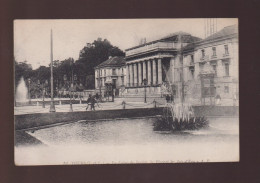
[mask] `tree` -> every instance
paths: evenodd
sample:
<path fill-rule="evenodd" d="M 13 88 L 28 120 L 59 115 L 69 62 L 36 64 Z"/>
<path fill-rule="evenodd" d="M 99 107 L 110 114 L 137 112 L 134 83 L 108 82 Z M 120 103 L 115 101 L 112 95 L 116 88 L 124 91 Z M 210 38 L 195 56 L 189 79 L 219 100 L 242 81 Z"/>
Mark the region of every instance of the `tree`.
<path fill-rule="evenodd" d="M 98 38 L 98 39 L 93 42 L 94 43 L 89 43 L 80 51 L 79 58 L 76 62 L 75 65 L 80 78 L 85 82 L 82 83 L 87 83 L 86 88 L 89 89 L 93 89 L 94 87 L 94 81 L 95 82 L 93 78 L 94 74 L 94 68 L 109 58 L 109 56 L 125 56 L 125 53 L 117 47 L 113 46 L 107 39 L 102 40 L 102 38 Z M 90 84 L 90 82 L 93 82 L 93 84 Z"/>
<path fill-rule="evenodd" d="M 21 62 L 17 62 L 14 58 L 15 68 L 15 85 L 17 88 L 18 83 L 22 76 L 26 81 L 32 74 L 33 70 L 32 71 L 32 66 L 29 64 L 27 64 L 27 61 Z"/>
<path fill-rule="evenodd" d="M 113 46 L 107 39 L 101 40 L 103 39 L 99 38 L 98 39 L 94 41 L 91 45 L 92 46 L 85 46 L 80 52 L 79 58 L 77 62 L 81 63 L 85 66 L 84 69 L 86 75 L 93 75 L 94 73 L 94 67 L 95 67 L 109 58 L 109 56 L 125 56 L 124 52 L 117 47 Z"/>
<path fill-rule="evenodd" d="M 70 82 L 74 80 L 74 84 L 78 85 L 80 89 L 92 89 L 95 87 L 94 68 L 95 67 L 109 58 L 109 56 L 125 56 L 124 52 L 117 47 L 113 46 L 107 39 L 101 40 L 103 39 L 99 38 L 92 43 L 89 43 L 81 50 L 79 55 L 79 59 L 75 62 L 73 58 L 68 58 L 62 61 L 56 60 L 53 61 L 53 69 L 54 85 L 54 89 L 59 89 L 63 87 L 68 88 Z M 46 85 L 47 88 L 50 88 L 50 66 L 42 66 L 32 71 L 32 66 L 25 61 L 17 63 L 14 58 L 15 66 L 15 85 L 17 85 L 22 75 L 26 81 L 29 77 L 31 80 L 31 89 L 32 93 L 38 94 L 39 92 L 37 87 L 40 82 L 41 86 Z M 73 79 L 74 75 L 76 75 L 76 80 Z"/>

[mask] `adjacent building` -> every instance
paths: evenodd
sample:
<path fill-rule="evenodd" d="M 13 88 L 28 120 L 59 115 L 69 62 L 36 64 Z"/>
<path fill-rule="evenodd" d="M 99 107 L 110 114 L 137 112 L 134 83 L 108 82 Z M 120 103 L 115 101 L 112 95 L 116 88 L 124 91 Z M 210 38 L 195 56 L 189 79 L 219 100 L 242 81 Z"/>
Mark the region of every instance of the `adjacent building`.
<path fill-rule="evenodd" d="M 120 95 L 124 87 L 125 83 L 125 58 L 116 56 L 114 57 L 109 57 L 109 59 L 103 62 L 97 66 L 95 68 L 95 86 L 96 92 L 98 92 L 104 95 L 106 90 L 106 86 L 111 85 L 114 89 L 114 94 L 115 96 Z"/>
<path fill-rule="evenodd" d="M 202 40 L 198 41 L 194 44 L 190 44 L 183 48 L 183 76 L 185 91 L 185 98 L 196 105 L 201 103 L 206 104 L 213 103 L 216 101 L 209 101 L 217 96 L 221 98 L 219 105 L 238 105 L 238 35 L 238 29 L 237 25 L 236 25 L 226 27 L 212 35 Z"/>

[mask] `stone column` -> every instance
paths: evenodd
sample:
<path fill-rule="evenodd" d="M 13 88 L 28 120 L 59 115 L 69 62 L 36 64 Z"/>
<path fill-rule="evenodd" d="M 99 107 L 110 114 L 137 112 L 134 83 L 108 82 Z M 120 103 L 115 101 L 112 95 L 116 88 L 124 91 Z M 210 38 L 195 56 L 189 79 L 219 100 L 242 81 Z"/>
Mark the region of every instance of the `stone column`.
<path fill-rule="evenodd" d="M 143 79 L 147 79 L 146 76 L 146 62 L 145 61 L 141 64 L 143 64 Z"/>
<path fill-rule="evenodd" d="M 132 64 L 129 64 L 129 86 L 132 86 L 133 80 L 133 73 L 132 70 L 133 72 L 132 68 Z"/>
<path fill-rule="evenodd" d="M 158 61 L 158 84 L 162 84 L 162 71 L 161 58 L 159 58 Z"/>
<path fill-rule="evenodd" d="M 197 62 L 195 62 L 194 67 L 194 79 L 197 80 L 201 80 L 199 78 L 200 70 L 199 63 Z M 217 67 L 218 67 L 218 66 L 217 65 Z"/>
<path fill-rule="evenodd" d="M 170 70 L 171 68 L 170 72 L 171 70 L 170 75 L 170 79 L 169 77 L 170 81 L 170 82 L 174 83 L 175 81 L 175 64 L 174 66 L 175 62 L 174 58 L 171 58 L 170 63 L 170 68 L 171 66 Z"/>
<path fill-rule="evenodd" d="M 133 64 L 134 72 L 134 86 L 136 86 L 137 82 L 137 63 L 135 63 Z"/>
<path fill-rule="evenodd" d="M 151 77 L 151 63 L 149 59 L 147 62 L 148 71 L 147 69 L 148 75 L 148 79 L 147 77 L 148 83 L 147 81 L 148 85 L 151 85 L 151 80 L 152 82 Z"/>
<path fill-rule="evenodd" d="M 153 68 L 153 83 L 155 86 L 157 81 L 156 72 L 156 60 L 154 60 L 156 59 L 152 60 Z"/>
<path fill-rule="evenodd" d="M 129 72 L 129 69 L 128 71 L 129 67 L 127 63 L 126 65 L 126 69 L 125 82 L 125 86 L 128 86 L 129 80 L 128 82 L 129 78 L 129 74 L 128 76 Z M 121 84 L 124 85 L 124 83 Z M 122 74 L 123 74 L 123 73 L 122 72 Z"/>
<path fill-rule="evenodd" d="M 141 63 L 142 62 L 138 62 L 138 81 L 139 79 L 138 83 L 140 87 L 142 83 L 142 72 L 141 68 L 142 70 Z"/>

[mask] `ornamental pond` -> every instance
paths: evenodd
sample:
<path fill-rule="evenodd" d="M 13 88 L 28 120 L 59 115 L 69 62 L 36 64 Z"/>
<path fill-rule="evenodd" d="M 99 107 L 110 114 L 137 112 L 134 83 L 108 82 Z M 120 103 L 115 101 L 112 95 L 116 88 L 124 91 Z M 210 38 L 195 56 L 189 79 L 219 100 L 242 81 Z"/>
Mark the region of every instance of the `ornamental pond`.
<path fill-rule="evenodd" d="M 105 121 L 80 121 L 73 123 L 26 132 L 33 137 L 41 141 L 43 144 L 20 145 L 15 147 L 15 161 L 16 165 L 51 165 L 74 164 L 100 164 L 123 163 L 167 163 L 190 162 L 216 162 L 239 161 L 239 121 L 238 117 L 222 117 L 214 118 L 209 118 L 209 128 L 197 130 L 194 131 L 174 132 L 153 131 L 153 125 L 155 118 L 129 119 Z"/>

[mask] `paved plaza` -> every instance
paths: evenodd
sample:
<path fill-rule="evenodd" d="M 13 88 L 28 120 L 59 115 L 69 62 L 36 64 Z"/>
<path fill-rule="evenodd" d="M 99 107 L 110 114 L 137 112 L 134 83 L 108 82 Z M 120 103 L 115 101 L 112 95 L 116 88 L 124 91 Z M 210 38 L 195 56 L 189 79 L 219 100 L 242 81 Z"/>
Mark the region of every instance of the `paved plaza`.
<path fill-rule="evenodd" d="M 37 104 L 35 104 L 37 100 L 32 100 L 32 101 L 34 105 L 30 105 L 20 106 L 14 107 L 14 114 L 17 115 L 27 114 L 40 113 L 49 113 L 50 106 L 48 102 L 51 99 L 46 99 L 45 102 L 46 100 L 45 108 L 43 108 L 41 103 Z M 96 104 L 95 105 L 95 110 L 108 110 L 119 109 L 123 109 L 123 105 L 122 102 L 124 101 L 121 97 L 120 99 L 115 99 L 115 101 L 113 102 L 104 102 Z M 149 101 L 146 103 L 142 102 L 144 101 L 136 102 L 132 102 L 126 101 L 128 102 L 125 102 L 125 109 L 144 108 L 151 108 L 155 107 L 155 105 L 153 101 Z M 59 104 L 55 105 L 56 112 L 70 112 L 70 104 L 67 104 L 69 100 L 70 99 L 62 99 L 61 100 L 61 104 Z M 79 103 L 77 104 L 72 104 L 72 106 L 73 112 L 86 111 L 86 108 L 88 104 L 84 103 L 80 104 L 80 100 L 73 100 Z M 156 107 L 164 106 L 166 102 L 159 101 L 161 102 L 156 102 Z M 62 104 L 65 100 L 66 100 L 66 104 Z M 90 111 L 90 105 L 87 110 Z M 55 101 L 60 101 L 57 99 L 55 99 Z"/>

